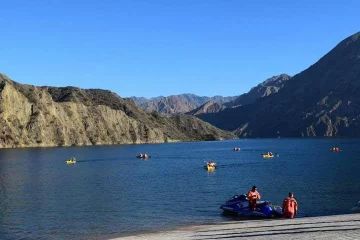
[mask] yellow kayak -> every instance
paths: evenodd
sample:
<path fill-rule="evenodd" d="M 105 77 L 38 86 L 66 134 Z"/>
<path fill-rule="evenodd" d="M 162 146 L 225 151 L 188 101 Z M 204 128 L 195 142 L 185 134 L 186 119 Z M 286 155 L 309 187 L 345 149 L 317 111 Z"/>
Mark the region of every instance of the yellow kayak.
<path fill-rule="evenodd" d="M 76 161 L 68 160 L 67 159 L 66 164 L 72 164 L 76 163 Z"/>
<path fill-rule="evenodd" d="M 273 158 L 275 156 L 273 155 L 263 154 L 263 156 L 262 154 L 263 158 Z"/>
<path fill-rule="evenodd" d="M 212 162 L 206 162 L 208 163 L 204 166 L 208 171 L 212 171 L 216 169 L 216 163 L 211 161 Z"/>
<path fill-rule="evenodd" d="M 76 159 L 74 158 L 72 159 L 70 159 L 65 161 L 67 165 L 68 164 L 72 164 L 76 163 Z"/>
<path fill-rule="evenodd" d="M 216 167 L 214 166 L 207 166 L 207 170 L 210 171 L 212 171 L 216 169 Z"/>

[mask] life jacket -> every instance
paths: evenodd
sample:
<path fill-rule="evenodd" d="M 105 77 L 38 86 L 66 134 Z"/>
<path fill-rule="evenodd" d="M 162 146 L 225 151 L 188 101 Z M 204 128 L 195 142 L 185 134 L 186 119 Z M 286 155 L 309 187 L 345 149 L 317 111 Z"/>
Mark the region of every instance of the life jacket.
<path fill-rule="evenodd" d="M 297 201 L 296 202 L 295 198 L 287 197 L 288 198 L 284 199 L 283 204 L 283 210 L 284 212 L 293 213 L 297 212 L 298 208 Z"/>
<path fill-rule="evenodd" d="M 254 191 L 254 193 L 251 189 L 248 193 L 248 199 L 251 200 L 260 199 L 261 197 L 257 190 Z"/>

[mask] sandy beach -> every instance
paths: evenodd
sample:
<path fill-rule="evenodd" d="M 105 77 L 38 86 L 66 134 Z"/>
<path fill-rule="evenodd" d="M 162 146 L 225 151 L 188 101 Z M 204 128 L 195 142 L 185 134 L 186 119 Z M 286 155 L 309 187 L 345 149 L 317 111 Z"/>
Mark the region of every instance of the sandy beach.
<path fill-rule="evenodd" d="M 187 239 L 191 240 L 214 239 L 250 239 L 254 240 L 277 239 L 353 239 L 360 239 L 360 214 L 348 214 L 346 215 L 340 215 L 291 219 L 261 220 L 224 222 L 219 224 L 195 226 L 162 232 L 117 238 L 112 240 L 138 240 L 142 239 L 153 240 L 174 240 Z"/>

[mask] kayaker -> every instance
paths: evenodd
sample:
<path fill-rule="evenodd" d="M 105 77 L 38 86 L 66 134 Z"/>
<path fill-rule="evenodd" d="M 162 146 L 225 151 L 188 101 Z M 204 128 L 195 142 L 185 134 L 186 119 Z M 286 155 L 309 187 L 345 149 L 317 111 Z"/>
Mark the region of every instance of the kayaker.
<path fill-rule="evenodd" d="M 260 200 L 261 197 L 258 191 L 257 192 L 257 187 L 255 186 L 254 185 L 250 191 L 249 191 L 247 195 L 248 195 L 249 206 L 249 210 L 256 210 L 257 199 L 258 200 Z"/>
<path fill-rule="evenodd" d="M 283 211 L 283 218 L 290 218 L 292 219 L 297 214 L 298 210 L 298 205 L 296 200 L 294 197 L 294 196 L 293 192 L 289 192 L 289 196 L 288 197 L 284 199 L 282 207 Z"/>
<path fill-rule="evenodd" d="M 146 158 L 148 158 L 148 156 L 146 152 L 143 157 Z"/>

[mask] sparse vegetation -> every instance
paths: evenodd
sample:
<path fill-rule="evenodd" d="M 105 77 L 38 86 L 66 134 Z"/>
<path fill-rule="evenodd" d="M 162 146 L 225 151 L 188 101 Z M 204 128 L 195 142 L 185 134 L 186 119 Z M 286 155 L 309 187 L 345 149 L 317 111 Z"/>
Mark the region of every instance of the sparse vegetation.
<path fill-rule="evenodd" d="M 10 96 L 17 101 L 2 99 L 8 102 L 3 114 L 10 117 L 6 120 L 0 117 L 0 129 L 6 127 L 7 131 L 0 135 L 0 147 L 10 147 L 14 145 L 21 147 L 50 146 L 64 146 L 74 144 L 100 144 L 137 143 L 153 142 L 177 141 L 186 141 L 210 139 L 210 135 L 214 139 L 235 137 L 231 133 L 215 128 L 193 116 L 180 116 L 172 117 L 164 116 L 158 113 L 149 113 L 137 106 L 129 99 L 123 99 L 109 91 L 97 89 L 86 90 L 72 87 L 61 88 L 47 87 L 38 88 L 13 82 L 7 78 L 1 82 L 5 86 L 0 94 L 0 98 L 4 97 L 2 93 L 7 90 L 6 96 Z M 31 108 L 31 112 L 19 110 L 14 115 L 12 110 L 21 107 Z M 40 100 L 39 92 L 44 97 Z M 79 108 L 82 112 L 74 112 Z M 49 99 L 55 101 L 49 104 Z M 121 110 L 121 114 L 115 112 Z M 42 99 L 47 99 L 44 103 Z M 18 142 L 15 144 L 14 138 Z"/>

